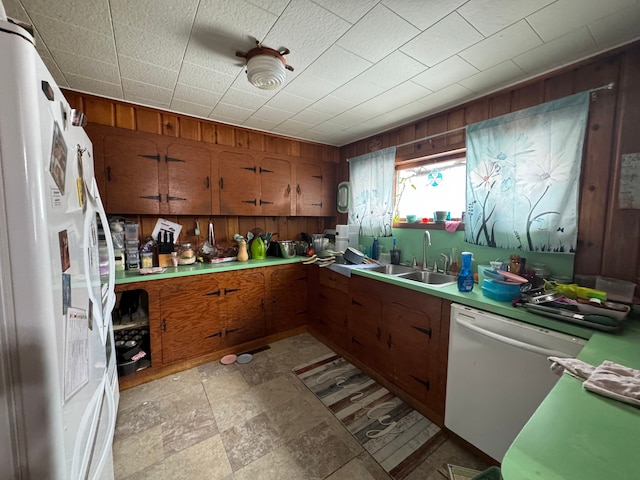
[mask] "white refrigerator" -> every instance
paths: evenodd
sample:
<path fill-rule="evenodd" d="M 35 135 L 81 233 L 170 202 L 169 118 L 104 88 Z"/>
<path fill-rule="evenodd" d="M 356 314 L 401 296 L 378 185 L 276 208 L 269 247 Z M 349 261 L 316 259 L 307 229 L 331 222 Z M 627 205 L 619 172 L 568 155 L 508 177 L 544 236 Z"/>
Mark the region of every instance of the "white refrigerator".
<path fill-rule="evenodd" d="M 113 248 L 107 220 L 93 175 L 92 144 L 80 124 L 83 116 L 71 109 L 35 49 L 33 37 L 23 28 L 0 18 L 0 464 L 0 479 L 43 479 L 64 480 L 113 478 L 112 443 L 119 397 L 111 314 L 115 302 Z M 101 277 L 99 264 L 100 223 L 109 253 L 109 273 Z"/>

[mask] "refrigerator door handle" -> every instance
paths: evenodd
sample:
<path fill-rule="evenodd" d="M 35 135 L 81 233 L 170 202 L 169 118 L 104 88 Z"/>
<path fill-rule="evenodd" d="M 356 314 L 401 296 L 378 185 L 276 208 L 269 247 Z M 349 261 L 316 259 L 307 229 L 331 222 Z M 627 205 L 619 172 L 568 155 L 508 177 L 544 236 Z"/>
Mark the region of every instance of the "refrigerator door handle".
<path fill-rule="evenodd" d="M 115 284 L 115 256 L 112 238 L 110 234 L 106 234 L 105 238 L 107 245 L 109 260 L 107 294 L 107 298 L 102 302 L 103 312 L 103 321 L 106 326 L 109 322 L 111 317 L 111 313 L 115 305 L 116 297 L 114 290 Z M 92 187 L 93 193 L 96 203 L 96 209 L 102 224 L 106 231 L 110 230 L 108 220 L 98 189 L 97 183 L 94 176 L 92 179 Z"/>
<path fill-rule="evenodd" d="M 84 219 L 83 251 L 84 259 L 84 273 L 88 296 L 92 306 L 94 321 L 98 322 L 98 329 L 102 343 L 106 343 L 107 332 L 105 331 L 103 314 L 102 310 L 98 306 L 103 307 L 102 299 L 97 299 L 92 288 L 92 278 L 90 269 L 91 261 L 91 253 L 93 249 L 97 248 L 97 243 L 94 248 L 91 243 L 95 234 L 93 230 L 93 224 L 95 216 L 94 208 L 91 202 L 87 202 L 87 208 Z"/>
<path fill-rule="evenodd" d="M 109 423 L 107 429 L 107 437 L 104 443 L 102 452 L 101 453 L 93 475 L 91 480 L 97 480 L 101 478 L 101 474 L 110 449 L 112 446 L 115 429 L 117 414 L 114 396 L 108 377 L 108 371 L 105 375 L 103 382 L 106 401 L 109 413 Z"/>
<path fill-rule="evenodd" d="M 555 350 L 549 349 L 536 345 L 524 342 L 508 337 L 499 334 L 485 329 L 473 324 L 468 321 L 463 319 L 463 315 L 459 314 L 456 318 L 456 322 L 463 327 L 479 334 L 508 345 L 535 353 L 546 357 L 553 356 L 564 358 L 568 356 L 566 354 Z"/>
<path fill-rule="evenodd" d="M 85 449 L 87 444 L 93 444 L 95 440 L 99 421 L 100 405 L 103 395 L 106 376 L 105 376 L 89 401 L 81 420 L 78 429 L 78 435 L 75 440 L 71 470 L 71 479 L 78 479 L 86 478 L 89 466 L 90 455 L 91 449 Z M 83 434 L 88 428 L 88 432 L 85 439 Z M 84 448 L 84 454 L 81 453 Z"/>

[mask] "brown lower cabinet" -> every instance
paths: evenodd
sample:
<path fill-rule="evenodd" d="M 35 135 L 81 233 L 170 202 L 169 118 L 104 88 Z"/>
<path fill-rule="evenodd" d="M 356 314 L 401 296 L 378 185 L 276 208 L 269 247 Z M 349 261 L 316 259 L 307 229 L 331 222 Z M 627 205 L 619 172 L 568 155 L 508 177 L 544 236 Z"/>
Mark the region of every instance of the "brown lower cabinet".
<path fill-rule="evenodd" d="M 268 268 L 271 306 L 267 326 L 267 334 L 273 334 L 302 326 L 307 323 L 307 274 L 309 266 L 301 264 L 295 264 Z"/>
<path fill-rule="evenodd" d="M 310 325 L 314 332 L 334 345 L 345 349 L 349 355 L 386 379 L 400 390 L 425 407 L 434 421 L 442 423 L 444 411 L 448 326 L 443 325 L 442 314 L 451 304 L 437 297 L 356 275 L 350 278 L 347 291 L 336 289 L 323 290 L 322 279 L 331 277 L 321 270 L 318 274 L 320 285 L 315 308 L 311 315 L 314 320 Z"/>

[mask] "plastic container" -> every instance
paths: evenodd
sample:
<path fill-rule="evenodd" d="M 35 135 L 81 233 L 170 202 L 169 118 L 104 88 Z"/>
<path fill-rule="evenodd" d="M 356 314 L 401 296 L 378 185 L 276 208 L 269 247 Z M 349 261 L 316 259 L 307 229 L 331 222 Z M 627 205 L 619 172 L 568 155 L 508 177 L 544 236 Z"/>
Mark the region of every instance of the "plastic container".
<path fill-rule="evenodd" d="M 125 227 L 124 232 L 125 234 L 125 238 L 127 241 L 132 240 L 139 240 L 139 228 L 137 223 L 125 223 Z"/>
<path fill-rule="evenodd" d="M 145 252 L 141 254 L 141 268 L 152 268 L 153 266 L 153 253 L 151 252 Z"/>
<path fill-rule="evenodd" d="M 491 279 L 484 278 L 481 287 L 483 295 L 494 300 L 504 302 L 510 302 L 515 299 L 520 297 L 520 284 L 515 284 L 511 285 L 509 284 L 499 283 Z"/>
<path fill-rule="evenodd" d="M 474 282 L 474 278 L 472 270 L 472 252 L 461 252 L 462 260 L 462 265 L 459 273 L 457 282 L 459 291 L 467 293 L 473 291 Z"/>
<path fill-rule="evenodd" d="M 596 289 L 604 291 L 607 293 L 607 299 L 613 301 L 618 301 L 632 304 L 636 285 L 632 282 L 617 279 L 609 277 L 604 277 L 598 276 L 596 279 Z"/>
<path fill-rule="evenodd" d="M 495 270 L 489 265 L 478 265 L 477 269 L 478 273 L 478 283 L 481 287 L 483 283 L 483 281 L 486 277 L 485 276 L 484 270 L 486 269 L 491 270 Z"/>

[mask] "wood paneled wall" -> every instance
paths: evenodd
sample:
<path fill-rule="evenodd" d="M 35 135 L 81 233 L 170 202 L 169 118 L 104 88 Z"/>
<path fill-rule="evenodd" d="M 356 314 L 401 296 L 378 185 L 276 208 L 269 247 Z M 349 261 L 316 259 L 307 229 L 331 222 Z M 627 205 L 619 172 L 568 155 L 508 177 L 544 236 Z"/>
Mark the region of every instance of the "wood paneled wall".
<path fill-rule="evenodd" d="M 308 158 L 335 163 L 339 162 L 339 149 L 335 147 L 279 136 L 205 120 L 100 97 L 64 90 L 64 94 L 72 107 L 83 111 L 91 123 L 192 140 L 285 155 L 296 158 Z M 297 240 L 301 232 L 310 233 L 318 233 L 327 228 L 335 228 L 336 217 L 249 217 L 227 216 L 196 217 L 192 216 L 169 216 L 164 218 L 184 226 L 180 241 L 189 241 L 199 246 L 206 240 L 208 221 L 213 220 L 215 228 L 216 242 L 224 247 L 234 245 L 233 236 L 236 232 L 246 236 L 248 231 L 259 228 L 266 232 L 278 232 L 277 240 Z M 127 215 L 126 219 L 140 224 L 141 241 L 152 233 L 158 217 L 143 215 Z M 198 218 L 200 226 L 200 235 L 195 235 L 195 222 Z"/>
<path fill-rule="evenodd" d="M 634 282 L 640 286 L 640 210 L 623 210 L 618 208 L 618 190 L 621 156 L 626 153 L 640 152 L 640 41 L 630 45 L 446 111 L 389 131 L 342 147 L 340 153 L 339 182 L 348 178 L 347 158 L 367 153 L 373 149 L 395 146 L 576 93 L 605 85 L 611 82 L 616 83 L 612 90 L 598 91 L 591 102 L 581 175 L 579 215 L 579 233 L 575 266 L 575 274 L 609 276 Z M 464 145 L 464 130 L 402 147 L 397 150 L 398 158 L 415 158 Z"/>

